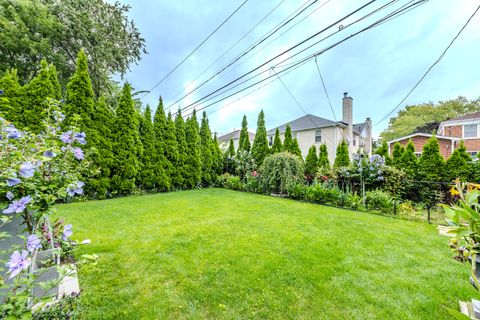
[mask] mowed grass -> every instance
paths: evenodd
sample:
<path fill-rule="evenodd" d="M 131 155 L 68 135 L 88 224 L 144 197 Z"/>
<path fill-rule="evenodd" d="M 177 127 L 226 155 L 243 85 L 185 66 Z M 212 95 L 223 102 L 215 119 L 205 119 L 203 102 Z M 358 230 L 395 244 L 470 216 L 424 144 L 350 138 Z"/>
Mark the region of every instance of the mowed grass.
<path fill-rule="evenodd" d="M 128 197 L 111 200 L 69 204 L 58 207 L 58 215 L 74 225 L 74 239 L 92 239 L 92 244 L 82 247 L 79 253 L 96 253 L 100 255 L 98 265 L 82 268 L 79 274 L 82 290 L 83 318 L 88 319 L 449 319 L 444 306 L 457 308 L 459 299 L 469 299 L 476 295 L 468 282 L 468 273 L 464 266 L 453 260 L 445 238 L 438 235 L 435 226 L 283 199 L 219 189 L 201 190 Z"/>

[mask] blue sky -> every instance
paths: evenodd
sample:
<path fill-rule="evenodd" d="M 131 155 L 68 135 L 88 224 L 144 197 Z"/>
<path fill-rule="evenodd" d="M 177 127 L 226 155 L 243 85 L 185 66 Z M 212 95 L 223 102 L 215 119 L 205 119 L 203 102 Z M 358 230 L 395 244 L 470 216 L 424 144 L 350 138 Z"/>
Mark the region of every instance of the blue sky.
<path fill-rule="evenodd" d="M 431 0 L 420 7 L 345 42 L 317 58 L 337 119 L 341 118 L 341 98 L 346 90 L 354 100 L 354 121 L 359 122 L 370 116 L 375 124 L 394 108 L 444 49 L 479 4 L 476 0 Z M 172 103 L 197 85 L 212 75 L 302 5 L 305 1 L 281 0 L 257 1 L 249 0 L 227 23 L 167 79 L 141 100 L 155 108 L 160 94 L 163 98 L 165 107 L 171 106 L 172 112 L 193 102 L 294 45 L 368 1 L 320 0 L 283 30 L 316 9 L 312 15 L 260 51 L 237 64 L 177 104 Z M 124 2 L 131 6 L 130 15 L 145 38 L 148 52 L 137 65 L 133 65 L 125 77 L 137 90 L 148 90 L 172 69 L 232 12 L 241 4 L 243 0 L 218 1 L 183 0 L 179 1 L 132 0 Z M 461 95 L 473 100 L 480 96 L 479 56 L 480 50 L 480 14 L 478 14 L 441 61 L 403 105 L 450 99 Z M 255 131 L 258 112 L 263 108 L 268 129 L 305 115 L 278 80 L 233 103 L 249 90 L 206 109 L 212 130 L 223 134 L 239 127 L 243 113 L 247 115 L 251 131 Z M 306 112 L 330 119 L 334 119 L 323 90 L 314 59 L 295 70 L 280 77 Z M 401 0 L 384 11 L 350 28 L 346 28 L 331 38 L 317 45 L 308 52 L 320 50 L 340 39 L 366 26 L 390 11 L 409 2 Z M 277 9 L 199 79 L 194 81 L 207 67 L 227 50 L 278 4 Z M 378 1 L 347 21 L 341 23 L 345 25 L 388 1 Z M 374 127 L 374 136 L 378 135 L 388 124 L 388 119 Z M 324 33 L 324 36 L 338 29 L 338 25 Z M 264 69 L 270 68 L 273 64 L 268 64 Z M 263 77 L 270 75 L 268 69 Z"/>

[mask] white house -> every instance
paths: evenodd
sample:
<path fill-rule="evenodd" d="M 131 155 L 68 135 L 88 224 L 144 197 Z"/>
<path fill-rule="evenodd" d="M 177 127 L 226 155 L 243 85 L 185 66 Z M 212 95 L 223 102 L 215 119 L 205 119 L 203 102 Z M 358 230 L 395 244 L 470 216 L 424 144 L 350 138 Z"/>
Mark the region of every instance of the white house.
<path fill-rule="evenodd" d="M 323 118 L 310 114 L 304 116 L 267 131 L 268 142 L 272 146 L 276 130 L 278 128 L 283 143 L 286 126 L 289 125 L 292 132 L 293 138 L 297 138 L 304 159 L 308 153 L 309 148 L 314 144 L 317 148 L 317 152 L 321 144 L 326 144 L 330 162 L 334 162 L 337 146 L 342 140 L 346 141 L 349 147 L 350 157 L 361 149 L 370 155 L 372 150 L 372 121 L 368 117 L 365 122 L 353 124 L 353 100 L 345 91 L 342 103 L 342 121 L 335 121 Z"/>

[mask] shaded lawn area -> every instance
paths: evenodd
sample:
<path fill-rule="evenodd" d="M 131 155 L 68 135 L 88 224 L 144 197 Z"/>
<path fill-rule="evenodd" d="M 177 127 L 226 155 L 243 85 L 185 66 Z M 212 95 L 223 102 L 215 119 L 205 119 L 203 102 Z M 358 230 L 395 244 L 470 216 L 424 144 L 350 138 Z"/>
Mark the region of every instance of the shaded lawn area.
<path fill-rule="evenodd" d="M 58 215 L 74 225 L 74 239 L 91 238 L 92 244 L 81 249 L 79 253 L 96 253 L 100 255 L 99 265 L 82 268 L 79 275 L 83 293 L 81 299 L 86 319 L 450 319 L 442 305 L 457 308 L 458 299 L 469 299 L 476 295 L 468 282 L 468 273 L 464 266 L 452 259 L 447 238 L 439 236 L 435 226 L 283 199 L 219 189 L 205 189 L 63 205 L 58 207 Z"/>

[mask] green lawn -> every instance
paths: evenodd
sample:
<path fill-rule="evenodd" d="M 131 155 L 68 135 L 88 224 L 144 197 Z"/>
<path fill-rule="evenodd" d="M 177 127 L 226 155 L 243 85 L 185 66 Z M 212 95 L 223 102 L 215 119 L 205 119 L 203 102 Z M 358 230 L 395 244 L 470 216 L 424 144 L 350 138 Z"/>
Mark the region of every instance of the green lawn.
<path fill-rule="evenodd" d="M 449 317 L 442 306 L 456 307 L 458 299 L 469 299 L 476 294 L 469 284 L 466 268 L 451 258 L 446 238 L 438 235 L 435 226 L 283 199 L 218 189 L 201 190 L 128 197 L 111 200 L 69 204 L 58 207 L 58 215 L 74 225 L 74 239 L 91 238 L 92 244 L 82 248 L 80 252 L 100 254 L 99 265 L 82 268 L 79 275 L 83 290 L 82 299 L 85 319 L 440 319 Z"/>

